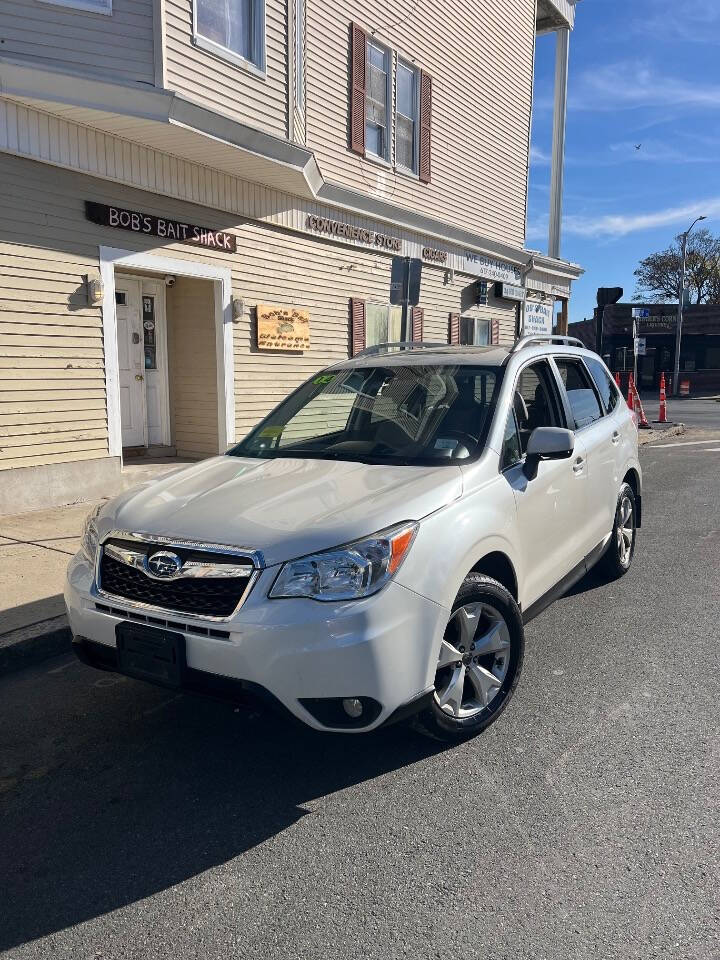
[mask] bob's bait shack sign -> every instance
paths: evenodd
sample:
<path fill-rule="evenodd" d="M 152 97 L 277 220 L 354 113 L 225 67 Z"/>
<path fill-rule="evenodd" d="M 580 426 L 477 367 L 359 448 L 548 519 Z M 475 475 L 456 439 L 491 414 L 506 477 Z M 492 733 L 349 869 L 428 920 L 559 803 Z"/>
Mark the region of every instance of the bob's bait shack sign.
<path fill-rule="evenodd" d="M 85 211 L 87 219 L 99 225 L 127 230 L 144 235 L 155 236 L 170 242 L 183 243 L 231 253 L 236 253 L 236 239 L 234 235 L 185 222 L 89 201 L 85 201 Z"/>

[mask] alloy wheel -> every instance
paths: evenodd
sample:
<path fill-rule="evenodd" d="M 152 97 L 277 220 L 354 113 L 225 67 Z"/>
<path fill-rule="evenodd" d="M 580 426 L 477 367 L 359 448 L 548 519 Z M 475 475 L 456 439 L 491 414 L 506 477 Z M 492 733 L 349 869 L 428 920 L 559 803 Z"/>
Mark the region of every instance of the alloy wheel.
<path fill-rule="evenodd" d="M 629 497 L 625 496 L 621 501 L 618 512 L 619 514 L 617 530 L 617 535 L 618 553 L 621 564 L 625 567 L 629 566 L 632 552 L 634 533 L 634 521 L 632 504 Z"/>
<path fill-rule="evenodd" d="M 474 602 L 461 606 L 453 612 L 448 622 L 440 652 L 435 681 L 435 700 L 442 711 L 455 719 L 464 719 L 476 716 L 493 702 L 502 686 L 509 670 L 511 641 L 508 627 L 501 613 L 490 604 Z"/>

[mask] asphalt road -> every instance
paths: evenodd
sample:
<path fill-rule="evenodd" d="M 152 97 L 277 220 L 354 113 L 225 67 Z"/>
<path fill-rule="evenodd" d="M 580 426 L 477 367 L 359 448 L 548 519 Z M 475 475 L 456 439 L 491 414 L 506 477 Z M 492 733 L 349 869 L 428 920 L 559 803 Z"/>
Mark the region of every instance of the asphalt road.
<path fill-rule="evenodd" d="M 717 958 L 720 954 L 720 657 L 720 433 L 713 444 L 695 444 L 683 436 L 669 447 L 645 447 L 645 518 L 632 571 L 621 581 L 607 585 L 591 575 L 528 627 L 525 668 L 517 696 L 500 720 L 481 737 L 450 750 L 403 728 L 360 738 L 321 737 L 200 700 L 176 697 L 134 681 L 99 674 L 64 655 L 0 680 L 0 950 L 15 958 L 272 958 L 506 958 L 516 960 L 599 958 Z"/>
<path fill-rule="evenodd" d="M 669 398 L 667 402 L 669 421 L 685 423 L 689 427 L 712 429 L 720 429 L 720 402 L 713 399 L 681 399 Z M 657 420 L 659 413 L 659 399 L 656 394 L 650 395 L 643 394 L 642 400 L 645 411 L 649 421 Z"/>

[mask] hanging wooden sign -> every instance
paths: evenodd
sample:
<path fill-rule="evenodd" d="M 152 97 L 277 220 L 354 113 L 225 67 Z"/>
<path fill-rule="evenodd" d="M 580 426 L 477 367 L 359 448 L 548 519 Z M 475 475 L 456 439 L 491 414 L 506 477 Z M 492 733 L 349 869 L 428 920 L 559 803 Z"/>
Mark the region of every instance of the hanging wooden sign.
<path fill-rule="evenodd" d="M 263 304 L 257 304 L 257 345 L 259 349 L 270 350 L 307 350 L 310 346 L 310 324 L 309 311 L 292 307 Z"/>

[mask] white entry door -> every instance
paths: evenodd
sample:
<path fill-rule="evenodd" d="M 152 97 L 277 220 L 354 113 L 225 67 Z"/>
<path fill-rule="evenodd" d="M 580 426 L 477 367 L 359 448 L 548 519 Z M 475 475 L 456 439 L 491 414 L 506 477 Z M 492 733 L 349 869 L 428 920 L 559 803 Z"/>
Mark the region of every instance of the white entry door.
<path fill-rule="evenodd" d="M 120 385 L 122 440 L 123 447 L 170 445 L 167 337 L 164 282 L 158 280 L 132 277 L 116 276 L 116 303 Z"/>
<path fill-rule="evenodd" d="M 141 308 L 141 286 L 139 280 L 117 277 L 115 290 L 118 348 L 122 447 L 146 446 L 146 409 Z"/>

